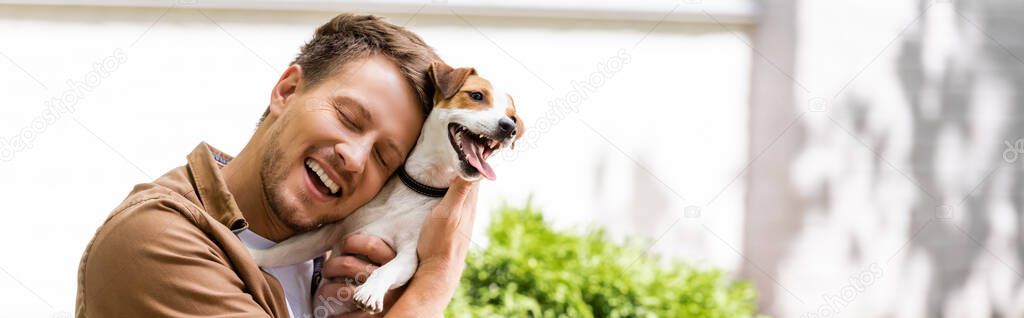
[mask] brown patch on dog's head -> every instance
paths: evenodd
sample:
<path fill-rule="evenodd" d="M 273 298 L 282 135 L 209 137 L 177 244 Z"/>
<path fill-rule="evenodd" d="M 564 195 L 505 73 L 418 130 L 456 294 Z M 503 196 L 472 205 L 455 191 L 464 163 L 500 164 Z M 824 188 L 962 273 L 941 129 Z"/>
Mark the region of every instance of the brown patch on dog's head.
<path fill-rule="evenodd" d="M 435 87 L 435 103 L 438 101 L 438 97 L 442 100 L 450 99 L 456 94 L 467 80 L 470 75 L 475 75 L 476 71 L 472 68 L 454 68 L 441 61 L 435 61 L 431 65 L 430 74 L 431 79 Z"/>
<path fill-rule="evenodd" d="M 442 108 L 459 108 L 481 110 L 493 107 L 493 88 L 490 81 L 478 76 L 474 68 L 454 68 L 440 61 L 435 61 L 431 68 L 431 76 L 435 86 L 435 107 Z"/>

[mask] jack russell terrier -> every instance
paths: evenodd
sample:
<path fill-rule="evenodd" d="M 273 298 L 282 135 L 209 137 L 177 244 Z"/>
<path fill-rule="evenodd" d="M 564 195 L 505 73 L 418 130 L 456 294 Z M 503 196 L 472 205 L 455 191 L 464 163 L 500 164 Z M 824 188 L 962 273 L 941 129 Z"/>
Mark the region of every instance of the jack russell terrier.
<path fill-rule="evenodd" d="M 359 233 L 378 236 L 396 251 L 395 258 L 378 268 L 355 290 L 354 299 L 360 308 L 373 314 L 382 311 L 385 292 L 403 285 L 412 277 L 418 265 L 417 243 L 425 216 L 439 203 L 451 181 L 456 175 L 468 181 L 475 181 L 482 177 L 493 180 L 497 177 L 486 159 L 502 147 L 510 146 L 523 135 L 524 125 L 515 112 L 515 106 L 511 96 L 495 89 L 489 81 L 477 75 L 473 68 L 453 68 L 439 61 L 431 65 L 430 74 L 435 86 L 434 107 L 425 122 L 418 140 L 403 166 L 397 169 L 398 178 L 391 178 L 372 200 L 341 221 L 290 238 L 268 249 L 249 249 L 258 265 L 265 267 L 285 266 L 309 260 L 322 255 L 349 235 Z M 326 178 L 315 165 L 309 168 Z M 331 255 L 339 255 L 340 251 L 335 248 Z"/>

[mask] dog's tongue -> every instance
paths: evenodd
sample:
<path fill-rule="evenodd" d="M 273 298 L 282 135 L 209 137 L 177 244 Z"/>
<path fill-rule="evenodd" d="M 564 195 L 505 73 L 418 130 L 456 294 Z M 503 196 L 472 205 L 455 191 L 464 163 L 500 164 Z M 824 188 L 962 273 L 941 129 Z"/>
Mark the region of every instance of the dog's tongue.
<path fill-rule="evenodd" d="M 474 140 L 467 136 L 462 136 L 462 145 L 463 151 L 466 155 L 468 162 L 474 167 L 486 178 L 490 180 L 495 180 L 496 176 L 493 170 L 485 160 L 483 153 L 483 147 Z"/>

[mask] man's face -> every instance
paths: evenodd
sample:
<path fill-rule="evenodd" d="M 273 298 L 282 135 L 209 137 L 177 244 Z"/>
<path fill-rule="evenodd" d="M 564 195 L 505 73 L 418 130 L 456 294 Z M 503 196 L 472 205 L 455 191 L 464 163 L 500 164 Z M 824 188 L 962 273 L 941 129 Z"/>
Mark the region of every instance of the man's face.
<path fill-rule="evenodd" d="M 271 117 L 277 115 L 270 124 L 260 175 L 269 207 L 284 224 L 297 232 L 305 232 L 324 224 L 340 220 L 373 198 L 389 177 L 403 162 L 415 143 L 423 124 L 423 115 L 411 86 L 403 78 L 397 65 L 388 59 L 380 56 L 372 56 L 350 62 L 312 87 L 300 87 L 293 94 L 279 100 L 272 98 Z"/>

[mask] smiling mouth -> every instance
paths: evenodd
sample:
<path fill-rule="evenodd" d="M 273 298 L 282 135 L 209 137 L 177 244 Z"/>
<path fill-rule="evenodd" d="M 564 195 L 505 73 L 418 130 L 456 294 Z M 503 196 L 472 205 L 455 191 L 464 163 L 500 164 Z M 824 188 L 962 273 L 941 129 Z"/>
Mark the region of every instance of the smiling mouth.
<path fill-rule="evenodd" d="M 486 160 L 494 151 L 500 148 L 501 143 L 477 133 L 471 131 L 465 127 L 456 123 L 450 123 L 448 127 L 449 131 L 449 139 L 452 146 L 461 161 L 467 164 L 485 177 L 490 180 L 495 180 L 496 176 L 493 170 Z"/>
<path fill-rule="evenodd" d="M 305 170 L 315 186 L 320 192 L 326 196 L 340 197 L 341 193 L 341 187 L 334 182 L 317 162 L 311 159 L 307 159 L 305 162 Z"/>

